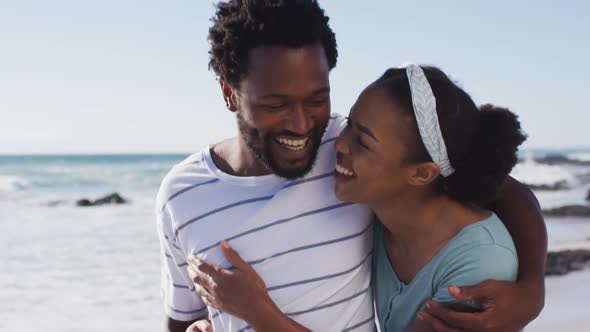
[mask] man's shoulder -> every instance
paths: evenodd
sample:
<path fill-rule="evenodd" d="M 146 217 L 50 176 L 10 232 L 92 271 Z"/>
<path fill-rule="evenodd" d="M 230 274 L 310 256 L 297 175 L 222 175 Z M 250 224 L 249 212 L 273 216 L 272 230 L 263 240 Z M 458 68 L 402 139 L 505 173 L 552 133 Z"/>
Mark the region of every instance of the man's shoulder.
<path fill-rule="evenodd" d="M 339 135 L 346 125 L 346 117 L 341 114 L 337 113 L 331 113 L 330 117 L 330 121 L 326 130 L 329 136 L 330 135 Z"/>
<path fill-rule="evenodd" d="M 171 170 L 165 175 L 160 185 L 157 197 L 157 201 L 159 206 L 163 205 L 168 200 L 187 188 L 194 187 L 200 183 L 204 183 L 215 179 L 214 175 L 210 172 L 206 164 L 205 157 L 203 151 L 199 151 L 189 156 L 182 161 L 173 166 Z"/>

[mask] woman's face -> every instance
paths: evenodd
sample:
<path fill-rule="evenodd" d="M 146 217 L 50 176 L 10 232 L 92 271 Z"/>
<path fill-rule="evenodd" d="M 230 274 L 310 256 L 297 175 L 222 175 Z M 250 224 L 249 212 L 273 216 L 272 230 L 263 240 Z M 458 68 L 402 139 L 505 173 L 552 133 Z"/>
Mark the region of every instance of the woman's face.
<path fill-rule="evenodd" d="M 348 125 L 336 142 L 337 162 L 335 176 L 336 182 L 335 193 L 340 200 L 366 204 L 370 206 L 389 201 L 409 188 L 408 179 L 415 170 L 415 166 L 405 161 L 408 150 L 413 145 L 406 143 L 411 141 L 412 119 L 393 98 L 388 95 L 386 89 L 381 86 L 372 85 L 363 91 L 350 112 Z"/>

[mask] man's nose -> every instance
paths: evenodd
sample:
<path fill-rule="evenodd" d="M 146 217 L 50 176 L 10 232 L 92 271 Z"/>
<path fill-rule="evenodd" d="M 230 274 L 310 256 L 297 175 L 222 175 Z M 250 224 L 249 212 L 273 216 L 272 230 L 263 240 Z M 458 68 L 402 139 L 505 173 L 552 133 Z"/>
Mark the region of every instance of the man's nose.
<path fill-rule="evenodd" d="M 290 128 L 294 133 L 302 135 L 308 135 L 313 128 L 314 124 L 311 114 L 307 112 L 304 106 L 300 104 L 298 104 L 293 107 L 291 116 L 290 121 Z"/>

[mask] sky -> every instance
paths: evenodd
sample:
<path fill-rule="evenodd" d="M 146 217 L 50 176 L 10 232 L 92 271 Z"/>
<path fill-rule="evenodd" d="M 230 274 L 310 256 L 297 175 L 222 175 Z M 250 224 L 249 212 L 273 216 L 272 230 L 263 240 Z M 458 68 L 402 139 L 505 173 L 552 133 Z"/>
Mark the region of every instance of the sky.
<path fill-rule="evenodd" d="M 214 10 L 214 1 L 108 0 L 95 1 L 65 0 L 0 0 L 0 154 L 71 153 L 190 153 L 221 139 L 236 135 L 235 117 L 225 108 L 214 73 L 209 71 L 207 33 Z M 438 66 L 461 85 L 478 104 L 491 103 L 507 107 L 519 115 L 523 127 L 529 136 L 525 148 L 590 148 L 590 110 L 586 101 L 590 71 L 590 2 L 581 0 L 562 1 L 460 0 L 439 1 L 343 0 L 320 0 L 337 38 L 339 54 L 338 65 L 331 73 L 332 111 L 346 114 L 361 91 L 387 69 L 408 61 Z"/>

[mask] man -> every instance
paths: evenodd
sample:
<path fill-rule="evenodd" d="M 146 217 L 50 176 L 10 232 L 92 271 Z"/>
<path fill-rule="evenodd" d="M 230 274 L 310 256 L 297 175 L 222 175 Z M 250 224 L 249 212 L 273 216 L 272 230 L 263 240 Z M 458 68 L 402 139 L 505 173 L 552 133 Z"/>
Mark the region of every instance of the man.
<path fill-rule="evenodd" d="M 345 125 L 342 117 L 330 114 L 329 73 L 336 65 L 337 54 L 335 36 L 328 24 L 328 19 L 315 0 L 231 0 L 219 4 L 210 31 L 210 66 L 217 74 L 227 108 L 235 114 L 239 136 L 208 146 L 173 168 L 163 181 L 157 200 L 158 226 L 162 249 L 163 289 L 168 331 L 183 331 L 196 320 L 208 318 L 215 331 L 242 331 L 251 328 L 247 323 L 205 305 L 196 292 L 187 271 L 189 256 L 197 255 L 213 264 L 228 265 L 218 247 L 224 238 L 253 266 L 266 282 L 270 296 L 282 311 L 302 325 L 317 331 L 372 331 L 374 318 L 370 285 L 372 235 L 370 211 L 365 207 L 341 202 L 334 197 L 332 176 L 335 165 L 333 142 Z M 461 291 L 460 299 L 475 297 L 484 303 L 484 312 L 472 314 L 453 312 L 435 303 L 428 303 L 429 310 L 420 314 L 438 330 L 509 331 L 519 329 L 538 314 L 543 305 L 543 274 L 546 245 L 545 229 L 535 198 L 523 186 L 512 180 L 506 184 L 493 209 L 505 222 L 515 241 L 521 262 L 518 283 L 488 282 Z"/>

